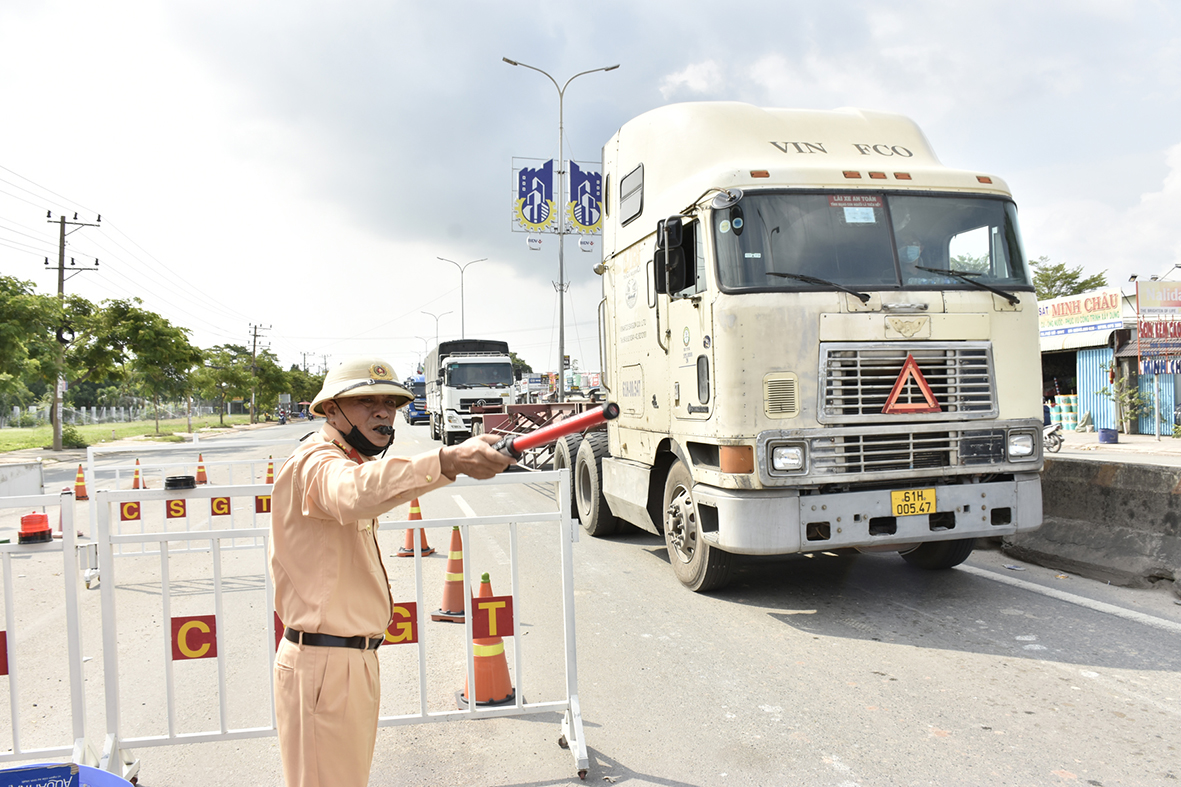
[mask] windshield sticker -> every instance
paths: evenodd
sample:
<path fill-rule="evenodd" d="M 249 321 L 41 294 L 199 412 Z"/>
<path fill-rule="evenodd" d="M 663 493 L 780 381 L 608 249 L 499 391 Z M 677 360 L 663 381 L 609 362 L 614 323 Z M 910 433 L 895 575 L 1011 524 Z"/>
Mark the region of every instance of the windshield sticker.
<path fill-rule="evenodd" d="M 744 258 L 748 258 L 761 259 L 762 255 L 760 252 L 747 252 L 744 254 Z"/>
<path fill-rule="evenodd" d="M 867 194 L 847 194 L 843 195 L 829 195 L 829 205 L 833 207 L 864 207 L 877 208 L 882 207 L 882 197 L 879 195 Z"/>
<path fill-rule="evenodd" d="M 733 218 L 733 228 L 737 231 L 741 230 L 743 226 L 743 219 L 740 215 Z"/>
<path fill-rule="evenodd" d="M 724 234 L 730 232 L 730 224 L 729 220 L 723 220 L 720 222 L 719 229 L 720 233 Z"/>
<path fill-rule="evenodd" d="M 844 219 L 847 224 L 872 224 L 876 223 L 874 209 L 870 207 L 844 207 Z"/>

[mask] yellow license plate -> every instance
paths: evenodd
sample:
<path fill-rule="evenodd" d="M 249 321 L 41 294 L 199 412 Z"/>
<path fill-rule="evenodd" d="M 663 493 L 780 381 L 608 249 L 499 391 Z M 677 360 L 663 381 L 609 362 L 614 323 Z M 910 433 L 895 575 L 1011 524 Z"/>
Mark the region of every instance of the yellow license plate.
<path fill-rule="evenodd" d="M 905 516 L 931 514 L 936 512 L 936 490 L 932 488 L 891 491 L 891 506 L 894 517 Z"/>

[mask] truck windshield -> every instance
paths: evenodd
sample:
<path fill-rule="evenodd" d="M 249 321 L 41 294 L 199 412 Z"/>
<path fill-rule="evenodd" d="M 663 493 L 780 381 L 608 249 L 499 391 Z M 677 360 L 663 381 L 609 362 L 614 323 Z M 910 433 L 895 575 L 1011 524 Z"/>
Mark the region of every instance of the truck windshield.
<path fill-rule="evenodd" d="M 416 398 L 421 398 L 425 396 L 425 382 L 413 382 L 409 387 Z"/>
<path fill-rule="evenodd" d="M 451 363 L 447 365 L 446 384 L 452 387 L 460 388 L 469 387 L 506 387 L 512 385 L 513 380 L 511 363 Z"/>
<path fill-rule="evenodd" d="M 813 290 L 827 287 L 780 274 L 792 274 L 823 279 L 857 289 L 974 289 L 974 281 L 1005 290 L 1032 290 L 1020 238 L 1015 205 L 1009 200 L 975 196 L 947 196 L 870 193 L 774 193 L 748 194 L 736 205 L 712 213 L 720 283 L 723 290 Z M 926 268 L 959 273 L 967 276 L 942 275 Z"/>

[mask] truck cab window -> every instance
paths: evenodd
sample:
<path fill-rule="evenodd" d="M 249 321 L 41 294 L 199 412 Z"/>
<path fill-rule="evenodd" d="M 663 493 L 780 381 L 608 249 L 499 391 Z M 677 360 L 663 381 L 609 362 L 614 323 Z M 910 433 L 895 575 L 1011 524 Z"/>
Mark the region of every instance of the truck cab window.
<path fill-rule="evenodd" d="M 685 266 L 685 280 L 684 287 L 671 294 L 675 296 L 686 297 L 704 291 L 705 279 L 704 271 L 705 263 L 704 250 L 697 220 L 682 225 L 682 241 L 681 248 L 684 254 Z"/>

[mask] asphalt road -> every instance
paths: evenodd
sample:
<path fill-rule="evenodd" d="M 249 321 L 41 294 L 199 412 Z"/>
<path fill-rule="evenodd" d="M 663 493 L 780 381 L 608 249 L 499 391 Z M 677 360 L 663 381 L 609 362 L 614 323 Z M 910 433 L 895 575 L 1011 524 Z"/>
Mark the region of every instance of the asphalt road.
<path fill-rule="evenodd" d="M 1152 785 L 1173 783 L 1181 774 L 1181 609 L 1168 589 L 1126 590 L 1016 561 L 993 549 L 979 549 L 963 567 L 942 573 L 913 569 L 893 554 L 745 559 L 728 589 L 707 595 L 688 593 L 674 579 L 661 539 L 635 531 L 606 540 L 582 536 L 574 548 L 578 681 L 591 766 L 586 783 L 641 785 Z M 561 717 L 547 713 L 526 717 L 379 729 L 372 784 L 578 785 L 570 753 L 557 747 Z M 152 735 L 167 729 L 158 558 L 127 557 L 116 572 L 124 735 Z M 518 526 L 521 642 L 508 644 L 510 665 L 519 646 L 526 669 L 515 681 L 529 702 L 560 698 L 562 692 L 561 607 L 557 595 L 557 542 L 545 525 Z M 261 549 L 226 552 L 223 563 L 226 640 L 242 655 L 229 666 L 227 677 L 230 726 L 268 723 L 268 698 Z M 60 615 L 52 598 L 61 562 L 34 557 L 14 561 L 16 601 L 30 652 L 22 694 L 26 733 L 51 743 L 67 705 L 51 654 L 60 651 Z M 281 784 L 274 738 L 136 749 L 142 763 L 140 785 Z M 551 506 L 547 488 L 491 486 L 441 489 L 421 500 L 425 519 L 539 510 Z M 215 661 L 175 663 L 178 732 L 216 728 L 218 699 Z M 441 623 L 428 626 L 427 682 L 431 708 L 450 709 L 463 682 L 462 628 Z M 203 614 L 213 609 L 207 552 L 172 557 L 173 614 Z M 417 701 L 417 664 L 413 647 L 383 647 L 383 714 L 409 712 Z M 91 744 L 102 746 L 103 705 L 98 591 L 83 592 Z M 507 526 L 473 529 L 468 577 L 488 570 L 496 593 L 508 593 L 510 545 Z M 424 558 L 426 604 L 439 604 L 444 556 Z M 413 561 L 388 557 L 391 577 L 403 599 L 413 596 Z M 408 453 L 431 448 L 425 428 L 398 423 L 398 449 Z M 398 526 L 382 534 L 383 553 L 391 556 L 402 544 Z M 431 544 L 445 552 L 445 530 L 432 530 Z M 31 709 L 35 690 L 48 698 Z M 297 437 L 307 424 L 284 427 Z"/>

